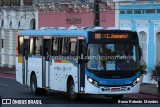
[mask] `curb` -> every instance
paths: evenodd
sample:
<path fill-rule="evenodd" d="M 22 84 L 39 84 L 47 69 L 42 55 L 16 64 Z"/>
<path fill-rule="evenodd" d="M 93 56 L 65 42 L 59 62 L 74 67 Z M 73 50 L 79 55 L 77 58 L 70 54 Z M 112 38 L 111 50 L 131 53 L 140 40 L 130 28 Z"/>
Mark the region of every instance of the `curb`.
<path fill-rule="evenodd" d="M 15 75 L 15 71 L 11 71 L 9 72 L 3 71 L 5 72 L 0 71 L 0 74 L 6 74 L 11 75 Z"/>
<path fill-rule="evenodd" d="M 160 98 L 160 95 L 156 94 L 149 93 L 141 92 L 139 93 L 142 94 L 143 94 L 155 96 Z"/>
<path fill-rule="evenodd" d="M 0 77 L 8 78 L 15 79 L 16 77 L 16 75 L 10 74 L 8 74 L 0 73 Z"/>
<path fill-rule="evenodd" d="M 0 77 L 10 78 L 15 79 L 16 77 L 16 72 L 14 71 L 0 71 Z"/>

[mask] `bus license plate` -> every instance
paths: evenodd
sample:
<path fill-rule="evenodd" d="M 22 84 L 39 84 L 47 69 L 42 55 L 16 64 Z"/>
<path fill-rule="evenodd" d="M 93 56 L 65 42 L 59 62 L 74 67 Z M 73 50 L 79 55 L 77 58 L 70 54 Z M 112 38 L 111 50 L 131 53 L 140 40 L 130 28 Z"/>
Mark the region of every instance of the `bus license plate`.
<path fill-rule="evenodd" d="M 120 91 L 120 88 L 113 88 L 110 90 L 115 91 Z"/>

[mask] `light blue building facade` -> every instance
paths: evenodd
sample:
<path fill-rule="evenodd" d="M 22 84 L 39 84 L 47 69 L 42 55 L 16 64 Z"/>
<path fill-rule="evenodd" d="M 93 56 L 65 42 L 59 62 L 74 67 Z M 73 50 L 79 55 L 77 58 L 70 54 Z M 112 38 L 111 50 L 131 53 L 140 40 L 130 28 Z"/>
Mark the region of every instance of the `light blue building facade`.
<path fill-rule="evenodd" d="M 116 0 L 119 2 L 116 2 L 116 8 L 117 12 L 116 13 L 116 27 L 121 28 L 119 29 L 132 30 L 137 31 L 137 32 L 139 36 L 139 42 L 142 49 L 142 58 L 146 63 L 148 68 L 147 70 L 148 74 L 144 76 L 143 81 L 144 82 L 149 83 L 153 83 L 156 81 L 151 80 L 151 77 L 152 71 L 155 66 L 155 65 L 160 64 L 160 1 L 156 0 L 125 0 L 127 1 L 121 0 Z"/>

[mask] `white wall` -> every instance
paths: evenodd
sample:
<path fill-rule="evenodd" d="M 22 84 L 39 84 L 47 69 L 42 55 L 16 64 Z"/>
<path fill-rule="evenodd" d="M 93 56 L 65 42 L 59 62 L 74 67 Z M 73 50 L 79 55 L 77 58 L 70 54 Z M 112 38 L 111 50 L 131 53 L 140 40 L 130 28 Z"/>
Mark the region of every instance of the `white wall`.
<path fill-rule="evenodd" d="M 36 18 L 38 18 L 38 12 L 35 11 L 34 12 L 32 7 L 28 7 L 28 9 L 22 7 L 18 10 L 10 7 L 7 8 L 9 9 L 3 9 L 3 7 L 0 11 L 1 19 L 0 21 L 4 20 L 4 22 L 3 26 L 0 26 L 1 28 L 0 34 L 2 34 L 0 37 L 0 44 L 1 42 L 1 38 L 4 38 L 3 44 L 4 42 L 4 48 L 0 49 L 0 60 L 1 66 L 7 66 L 11 67 L 15 65 L 15 51 L 16 35 L 18 31 L 18 27 L 20 29 L 30 29 L 30 21 L 34 18 L 38 22 Z M 36 25 L 36 28 L 38 28 L 38 25 Z M 19 25 L 19 21 L 20 23 L 20 28 Z M 23 5 L 22 1 L 21 4 L 22 5 Z M 2 33 L 3 31 L 3 34 Z"/>

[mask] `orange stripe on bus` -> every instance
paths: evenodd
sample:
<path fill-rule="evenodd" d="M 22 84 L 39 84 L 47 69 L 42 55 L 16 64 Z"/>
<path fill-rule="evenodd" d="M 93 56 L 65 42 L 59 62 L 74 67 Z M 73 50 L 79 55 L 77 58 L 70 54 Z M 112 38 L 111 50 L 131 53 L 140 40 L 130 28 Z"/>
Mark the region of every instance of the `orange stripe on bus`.
<path fill-rule="evenodd" d="M 23 58 L 22 57 L 18 57 L 18 63 L 22 63 L 23 62 Z"/>
<path fill-rule="evenodd" d="M 63 61 L 59 60 L 54 60 L 55 63 L 61 63 Z"/>
<path fill-rule="evenodd" d="M 66 60 L 62 60 L 62 63 L 70 63 Z"/>
<path fill-rule="evenodd" d="M 70 63 L 66 60 L 54 60 L 55 63 Z"/>

